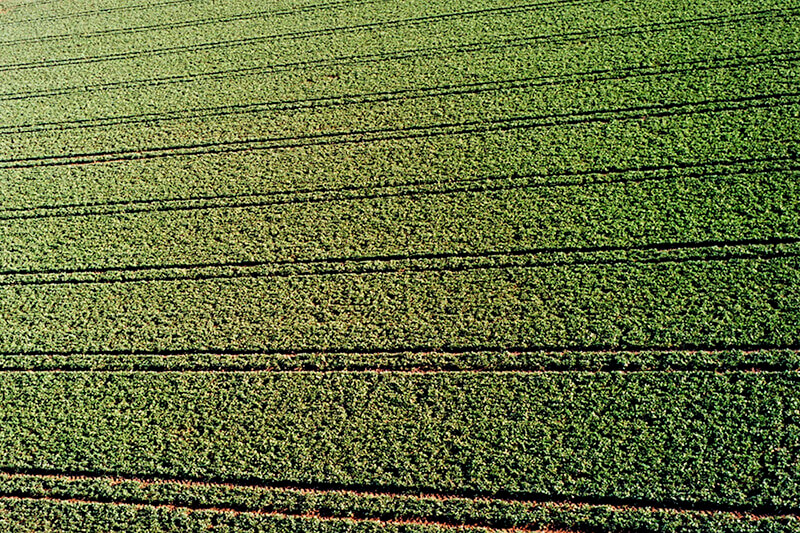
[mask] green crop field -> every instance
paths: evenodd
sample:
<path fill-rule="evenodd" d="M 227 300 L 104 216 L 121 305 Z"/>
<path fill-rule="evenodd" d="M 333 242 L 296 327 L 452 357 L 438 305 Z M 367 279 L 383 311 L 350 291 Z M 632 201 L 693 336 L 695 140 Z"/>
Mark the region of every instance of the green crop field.
<path fill-rule="evenodd" d="M 800 533 L 800 2 L 778 0 L 0 0 L 0 532 L 566 533 Z"/>

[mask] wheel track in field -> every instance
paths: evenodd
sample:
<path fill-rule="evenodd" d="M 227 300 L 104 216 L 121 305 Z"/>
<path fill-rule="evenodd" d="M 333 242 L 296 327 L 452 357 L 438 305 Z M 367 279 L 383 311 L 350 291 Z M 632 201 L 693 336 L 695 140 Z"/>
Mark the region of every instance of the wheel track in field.
<path fill-rule="evenodd" d="M 726 373 L 800 373 L 800 343 L 778 345 L 769 343 L 753 344 L 700 345 L 684 343 L 671 346 L 502 345 L 448 346 L 355 347 L 276 349 L 193 348 L 149 350 L 81 350 L 63 351 L 51 350 L 0 352 L 0 373 L 63 373 L 90 374 L 94 373 L 127 375 L 131 373 L 148 374 L 190 373 L 195 374 L 293 374 L 297 373 L 326 374 L 362 374 L 393 373 L 418 375 L 437 374 L 547 375 L 552 374 L 576 374 Z M 758 356 L 766 353 L 780 354 L 784 361 L 727 361 L 719 359 L 737 355 L 741 357 Z M 495 356 L 495 361 L 474 360 L 488 355 Z M 681 357 L 678 362 L 662 359 L 672 355 Z M 706 360 L 691 360 L 697 354 L 706 356 Z M 794 362 L 784 359 L 788 353 L 794 354 Z M 577 363 L 569 360 L 577 356 L 584 356 Z M 586 359 L 586 355 L 601 359 Z M 641 358 L 651 356 L 651 360 Z"/>
<path fill-rule="evenodd" d="M 64 66 L 123 60 L 144 57 L 158 57 L 168 55 L 222 49 L 260 44 L 283 40 L 293 40 L 392 28 L 413 27 L 434 22 L 466 18 L 516 14 L 555 6 L 592 4 L 608 0 L 558 0 L 543 2 L 474 10 L 376 22 L 309 30 L 287 32 L 254 37 L 188 45 L 175 46 L 102 55 L 38 61 L 0 65 L 0 72 L 48 68 Z"/>
<path fill-rule="evenodd" d="M 121 162 L 181 156 L 200 156 L 259 151 L 419 139 L 471 134 L 476 134 L 555 127 L 709 114 L 795 106 L 800 105 L 800 91 L 758 95 L 745 97 L 635 106 L 615 109 L 600 109 L 543 115 L 520 116 L 497 119 L 393 128 L 381 128 L 245 139 L 221 142 L 209 142 L 134 149 L 124 149 L 81 153 L 35 156 L 0 159 L 0 169 L 13 169 Z"/>
<path fill-rule="evenodd" d="M 471 95 L 502 91 L 556 86 L 565 84 L 606 81 L 614 81 L 685 74 L 707 71 L 743 69 L 754 67 L 772 67 L 793 64 L 800 60 L 800 50 L 743 56 L 732 56 L 679 62 L 657 66 L 635 66 L 610 69 L 601 69 L 558 75 L 522 78 L 464 84 L 446 85 L 364 93 L 343 94 L 326 97 L 274 101 L 248 104 L 193 108 L 166 112 L 146 113 L 105 117 L 9 125 L 0 125 L 0 135 L 94 128 L 138 124 L 148 124 L 184 120 L 289 111 L 318 109 L 452 96 Z"/>
<path fill-rule="evenodd" d="M 413 526 L 420 527 L 429 526 L 447 530 L 496 532 L 561 533 L 582 533 L 577 529 L 562 529 L 540 528 L 531 529 L 522 527 L 506 528 L 497 528 L 479 525 L 451 523 L 433 520 L 415 519 L 368 518 L 348 515 L 327 515 L 314 510 L 304 513 L 292 513 L 273 511 L 249 510 L 242 510 L 232 507 L 205 505 L 187 505 L 178 503 L 166 504 L 145 503 L 132 501 L 67 497 L 61 498 L 49 496 L 28 496 L 0 495 L 0 501 L 44 502 L 68 504 L 72 506 L 81 504 L 122 506 L 140 509 L 166 510 L 171 512 L 182 511 L 194 513 L 203 512 L 236 516 L 241 515 L 249 515 L 264 516 L 279 519 L 302 519 L 310 521 L 333 522 L 343 522 L 355 524 L 369 523 L 384 527 L 393 526 Z"/>
<path fill-rule="evenodd" d="M 67 471 L 52 469 L 0 467 L 0 498 L 36 497 L 28 494 L 3 493 L 2 482 L 20 478 L 37 479 L 47 482 L 81 482 L 130 483 L 144 488 L 150 485 L 227 490 L 240 490 L 258 492 L 283 492 L 301 495 L 341 495 L 371 499 L 386 497 L 394 499 L 415 501 L 426 500 L 433 502 L 452 501 L 468 503 L 481 503 L 522 504 L 533 508 L 544 505 L 565 506 L 576 509 L 588 506 L 600 506 L 617 511 L 635 510 L 693 512 L 710 515 L 724 513 L 747 519 L 800 517 L 800 510 L 786 507 L 735 505 L 712 502 L 682 501 L 676 502 L 607 496 L 577 496 L 503 492 L 497 493 L 475 490 L 445 491 L 426 488 L 402 487 L 390 487 L 378 485 L 352 485 L 336 483 L 322 483 L 268 482 L 254 477 L 249 479 L 207 479 L 153 474 L 129 476 L 93 471 Z M 443 517 L 405 516 L 399 513 L 395 519 L 405 520 L 431 518 L 442 525 L 500 528 L 513 527 L 513 524 L 497 524 L 483 520 L 465 524 L 455 524 Z M 273 512 L 277 509 L 259 509 L 255 507 L 241 506 L 230 510 L 241 512 Z M 148 503 L 142 501 L 94 500 L 100 503 Z M 177 502 L 160 501 L 157 505 L 169 505 Z M 376 518 L 368 515 L 357 517 L 364 519 Z"/>
<path fill-rule="evenodd" d="M 511 38 L 494 41 L 479 41 L 470 43 L 359 55 L 343 56 L 327 59 L 299 61 L 261 66 L 219 70 L 212 72 L 200 72 L 181 75 L 63 87 L 54 89 L 0 93 L 0 101 L 40 98 L 87 92 L 151 87 L 193 82 L 206 79 L 219 79 L 226 80 L 263 74 L 309 70 L 319 68 L 346 66 L 412 59 L 421 59 L 479 52 L 496 52 L 512 48 L 532 46 L 551 37 L 553 45 L 601 39 L 605 37 L 625 37 L 657 33 L 679 29 L 685 29 L 700 25 L 723 26 L 767 18 L 776 18 L 774 13 L 766 14 L 758 13 L 740 14 L 728 20 L 724 17 L 708 17 L 701 19 L 692 19 L 650 24 L 645 28 L 637 26 L 624 26 L 597 31 L 575 32 L 557 35 Z"/>
<path fill-rule="evenodd" d="M 17 46 L 23 44 L 54 42 L 70 40 L 78 38 L 82 39 L 114 35 L 131 34 L 168 29 L 189 28 L 209 25 L 260 19 L 259 18 L 288 16 L 343 7 L 369 5 L 377 3 L 382 0 L 336 0 L 305 6 L 301 6 L 291 9 L 279 9 L 265 10 L 221 17 L 211 17 L 182 21 L 171 23 L 155 24 L 123 28 L 115 28 L 90 32 L 50 35 L 0 41 L 0 47 L 7 46 Z"/>
<path fill-rule="evenodd" d="M 800 244 L 800 236 L 764 239 L 751 239 L 687 242 L 663 242 L 644 245 L 622 246 L 550 247 L 503 251 L 404 254 L 275 260 L 269 261 L 242 261 L 123 266 L 102 266 L 62 269 L 8 269 L 0 272 L 0 287 L 91 285 L 187 281 L 211 281 L 254 278 L 286 278 L 355 275 L 462 272 L 481 270 L 497 270 L 589 266 L 608 266 L 625 265 L 629 268 L 641 268 L 661 264 L 676 264 L 698 262 L 725 262 L 733 260 L 756 260 L 791 259 L 800 257 L 800 249 L 781 250 L 774 247 Z M 591 257 L 593 254 L 651 252 L 649 257 Z M 682 255 L 677 252 L 700 252 L 693 255 Z M 564 258 L 563 255 L 576 255 L 578 258 Z M 772 247 L 767 249 L 749 249 L 752 247 Z M 561 255 L 555 259 L 547 255 Z"/>
<path fill-rule="evenodd" d="M 54 358 L 78 357 L 52 353 L 36 355 L 16 354 L 0 358 L 0 374 L 94 374 L 123 375 L 196 374 L 205 375 L 256 374 L 289 375 L 311 374 L 316 375 L 348 374 L 355 375 L 387 374 L 422 376 L 448 374 L 478 374 L 498 376 L 537 376 L 567 374 L 598 375 L 605 374 L 625 375 L 642 374 L 743 374 L 762 373 L 774 375 L 796 374 L 800 379 L 800 365 L 789 363 L 712 363 L 682 366 L 669 363 L 660 365 L 636 362 L 628 364 L 608 363 L 586 367 L 570 367 L 566 365 L 533 365 L 529 367 L 511 364 L 503 364 L 486 368 L 470 367 L 462 363 L 409 364 L 405 365 L 386 364 L 351 363 L 341 366 L 319 362 L 277 362 L 275 354 L 247 353 L 226 354 L 222 353 L 194 353 L 183 351 L 175 354 L 162 353 L 133 356 L 125 352 L 112 356 L 92 352 L 82 353 L 83 362 L 49 364 Z M 714 354 L 739 350 L 645 350 L 638 352 L 680 354 L 693 354 L 699 352 Z M 118 366 L 110 365 L 106 361 L 100 368 L 86 359 L 104 357 L 118 358 Z M 37 357 L 41 361 L 31 364 L 7 363 L 7 357 Z M 751 352 L 791 352 L 797 356 L 798 348 L 780 348 L 754 350 Z M 613 354 L 628 355 L 632 352 L 617 351 L 582 352 L 576 353 L 600 355 Z M 240 358 L 261 357 L 267 360 L 232 363 L 231 358 Z M 164 363 L 166 359 L 173 359 L 186 356 L 192 361 Z M 196 362 L 197 357 L 214 358 L 214 361 Z M 507 350 L 499 349 L 488 353 L 498 354 Z M 291 358 L 297 355 L 288 353 L 284 357 Z M 563 352 L 570 355 L 577 352 Z"/>
<path fill-rule="evenodd" d="M 115 28 L 90 32 L 51 35 L 0 41 L 0 46 L 16 46 L 22 44 L 66 41 L 78 38 L 83 39 L 113 35 L 133 34 L 153 31 L 189 28 L 259 19 L 269 17 L 287 16 L 344 7 L 368 5 L 379 3 L 385 0 L 336 0 L 305 6 L 301 6 L 290 9 L 274 9 L 243 13 L 221 17 L 212 17 L 167 23 L 155 24 L 121 28 Z M 538 7 L 557 7 L 561 5 L 581 5 L 589 3 L 606 2 L 610 0 L 554 0 L 535 4 Z M 502 8 L 489 8 L 489 11 L 504 11 L 515 6 L 507 6 Z M 482 12 L 487 10 L 477 10 Z"/>
<path fill-rule="evenodd" d="M 330 59 L 303 61 L 233 70 L 266 71 L 306 69 L 315 66 L 326 66 L 381 61 L 394 57 L 428 57 L 424 54 L 440 55 L 460 52 L 490 50 L 544 43 L 557 44 L 609 37 L 625 37 L 668 30 L 684 29 L 700 25 L 715 27 L 772 18 L 800 15 L 800 8 L 770 9 L 726 15 L 711 16 L 637 25 L 622 26 L 597 30 L 587 30 L 504 39 L 497 41 L 486 41 L 410 50 L 405 52 L 387 52 Z M 159 48 L 95 56 L 90 56 L 0 65 L 0 72 L 46 69 L 55 67 L 79 65 L 144 57 L 153 57 L 190 52 L 196 52 L 252 45 L 282 39 L 299 39 L 380 28 L 413 26 L 436 20 L 461 17 L 474 12 L 462 12 L 344 27 L 296 32 L 183 46 Z M 508 8 L 508 13 L 520 12 L 521 8 Z M 579 1 L 598 2 L 604 0 L 574 0 Z M 185 76 L 195 80 L 198 75 Z M 152 85 L 152 78 L 144 85 Z"/>
<path fill-rule="evenodd" d="M 4 21 L 3 26 L 19 24 L 35 23 L 75 18 L 79 18 L 109 13 L 131 11 L 138 11 L 189 3 L 194 3 L 198 0 L 168 0 L 159 2 L 153 2 L 108 8 L 80 11 L 58 15 L 44 16 L 18 20 Z"/>
<path fill-rule="evenodd" d="M 800 171 L 800 160 L 791 156 L 710 161 L 699 163 L 677 163 L 644 167 L 592 169 L 588 170 L 462 178 L 442 183 L 438 180 L 422 180 L 371 185 L 354 185 L 325 188 L 311 188 L 255 193 L 119 200 L 64 204 L 45 204 L 27 207 L 0 207 L 0 224 L 7 221 L 94 216 L 222 209 L 261 208 L 288 205 L 352 201 L 455 194 L 475 192 L 484 193 L 524 189 L 534 189 L 659 181 L 675 179 L 708 179 L 712 178 Z M 766 165 L 758 168 L 747 168 L 747 165 Z"/>

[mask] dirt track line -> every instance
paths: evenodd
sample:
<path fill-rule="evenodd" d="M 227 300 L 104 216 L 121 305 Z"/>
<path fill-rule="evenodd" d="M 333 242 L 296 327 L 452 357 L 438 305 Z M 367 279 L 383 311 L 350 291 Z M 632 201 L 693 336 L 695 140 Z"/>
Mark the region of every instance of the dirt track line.
<path fill-rule="evenodd" d="M 379 367 L 354 369 L 270 369 L 266 368 L 244 369 L 237 368 L 229 369 L 224 368 L 204 369 L 148 369 L 128 370 L 112 369 L 56 368 L 28 369 L 20 368 L 4 369 L 0 368 L 0 374 L 118 374 L 122 375 L 139 374 L 255 374 L 371 374 L 383 373 L 421 375 L 445 374 L 537 375 L 560 374 L 581 374 L 585 375 L 608 374 L 652 374 L 656 373 L 669 374 L 687 374 L 710 373 L 720 374 L 741 373 L 754 373 L 776 375 L 785 375 L 789 373 L 800 374 L 800 368 L 782 370 L 764 369 L 758 366 L 748 365 L 749 366 L 731 368 L 719 367 L 704 369 L 677 369 L 663 368 L 628 370 L 614 368 L 593 370 L 571 369 L 535 370 L 507 370 L 448 368 L 417 368 L 395 369 L 388 367 L 383 368 Z"/>
<path fill-rule="evenodd" d="M 315 495 L 346 495 L 358 497 L 371 498 L 386 496 L 401 499 L 522 504 L 533 506 L 552 505 L 578 508 L 585 507 L 602 507 L 617 511 L 643 510 L 653 512 L 666 511 L 689 512 L 707 515 L 728 514 L 740 519 L 787 518 L 800 516 L 800 510 L 770 512 L 764 509 L 748 511 L 730 506 L 701 503 L 695 505 L 687 504 L 662 504 L 658 502 L 647 502 L 637 503 L 623 499 L 582 497 L 572 498 L 556 498 L 504 495 L 495 497 L 481 494 L 469 495 L 446 493 L 401 491 L 375 487 L 359 488 L 332 485 L 328 488 L 280 483 L 268 484 L 203 481 L 198 480 L 162 477 L 162 478 L 127 477 L 85 473 L 75 474 L 61 474 L 47 473 L 37 474 L 0 471 L 0 479 L 33 478 L 67 482 L 74 481 L 105 481 L 113 484 L 126 483 L 137 483 L 142 488 L 152 485 L 174 485 L 205 488 L 284 492 Z M 395 525 L 421 524 L 441 525 L 447 527 L 457 527 L 482 528 L 493 531 L 508 531 L 508 529 L 487 527 L 476 524 L 472 525 L 454 524 L 443 521 L 430 521 L 411 519 L 395 519 L 383 520 L 364 517 L 355 519 Z M 168 504 L 152 504 L 132 502 L 50 497 L 33 497 L 0 494 L 0 499 L 21 498 L 66 501 L 78 501 L 101 504 L 122 504 L 177 508 L 182 507 Z M 204 507 L 184 507 L 188 510 L 216 510 L 224 512 L 263 514 L 290 517 L 305 516 L 319 518 L 317 514 L 286 514 L 254 509 L 250 510 L 210 506 Z M 533 530 L 513 529 L 517 531 L 554 532 L 564 530 L 539 529 Z M 327 515 L 329 519 L 347 519 Z"/>
<path fill-rule="evenodd" d="M 800 236 L 788 236 L 784 237 L 754 238 L 727 240 L 668 241 L 629 245 L 561 246 L 521 248 L 512 250 L 498 250 L 401 254 L 335 256 L 312 258 L 277 259 L 269 261 L 259 260 L 220 262 L 173 263 L 108 266 L 97 265 L 81 268 L 25 269 L 14 269 L 0 270 L 0 276 L 75 275 L 85 274 L 132 273 L 171 270 L 187 270 L 233 268 L 248 268 L 268 266 L 294 266 L 307 265 L 314 266 L 327 265 L 384 263 L 417 261 L 499 259 L 514 257 L 526 258 L 532 256 L 551 254 L 575 254 L 588 255 L 600 253 L 620 252 L 624 253 L 643 252 L 668 253 L 693 250 L 738 249 L 756 246 L 788 246 L 800 244 Z"/>
<path fill-rule="evenodd" d="M 22 44 L 50 42 L 101 37 L 110 35 L 131 34 L 152 31 L 165 30 L 235 22 L 281 16 L 298 15 L 320 10 L 351 6 L 358 7 L 380 1 L 381 0 L 341 0 L 298 7 L 294 9 L 276 9 L 244 13 L 222 17 L 213 17 L 176 22 L 121 28 L 115 28 L 90 32 L 52 35 L 11 40 L 0 41 L 0 46 L 13 46 Z M 543 8 L 590 4 L 609 0 L 556 0 L 533 4 L 534 7 Z M 513 14 L 519 9 L 532 6 L 523 4 L 518 6 L 508 6 L 484 9 L 467 12 L 471 14 L 480 13 L 506 13 L 511 9 Z M 293 32 L 285 34 L 290 38 L 309 34 L 313 35 L 319 32 L 330 32 L 332 29 L 322 29 Z M 437 20 L 443 17 L 450 17 L 450 14 L 445 14 L 421 17 L 426 20 L 430 19 Z M 361 24 L 360 26 L 368 28 L 380 23 Z"/>
<path fill-rule="evenodd" d="M 303 99 L 266 101 L 243 105 L 231 105 L 174 110 L 170 111 L 7 125 L 0 126 L 0 135 L 106 127 L 136 124 L 146 124 L 215 118 L 243 115 L 260 116 L 276 112 L 332 108 L 388 102 L 468 96 L 584 82 L 614 81 L 718 70 L 733 70 L 791 64 L 800 60 L 796 51 L 777 54 L 759 54 L 751 56 L 717 58 L 673 63 L 660 68 L 649 66 L 636 66 L 614 69 L 602 69 L 551 76 L 499 80 L 495 81 L 410 88 L 376 92 L 341 94 Z"/>
<path fill-rule="evenodd" d="M 553 2 L 525 4 L 458 12 L 447 13 L 402 19 L 397 19 L 346 26 L 339 26 L 309 30 L 302 30 L 259 36 L 195 44 L 146 49 L 91 56 L 80 56 L 57 59 L 51 59 L 4 64 L 0 65 L 0 71 L 11 71 L 46 68 L 139 58 L 206 51 L 256 45 L 275 41 L 307 39 L 316 37 L 392 28 L 413 27 L 446 20 L 475 17 L 487 17 L 501 15 L 511 15 L 553 6 Z M 593 3 L 601 0 L 570 0 L 575 3 Z M 561 1 L 555 3 L 561 6 Z"/>
<path fill-rule="evenodd" d="M 611 185 L 683 178 L 697 179 L 761 174 L 773 172 L 792 172 L 800 170 L 800 165 L 795 165 L 796 157 L 789 156 L 720 160 L 701 162 L 680 162 L 666 165 L 642 166 L 623 168 L 614 167 L 519 174 L 472 176 L 456 179 L 439 189 L 433 188 L 441 183 L 436 180 L 397 181 L 383 184 L 345 185 L 337 187 L 303 188 L 223 195 L 207 195 L 98 200 L 79 203 L 47 204 L 13 207 L 0 205 L 0 224 L 4 221 L 119 214 L 253 207 L 261 208 L 277 205 L 292 205 L 308 203 L 336 202 L 468 192 L 486 192 L 517 189 L 533 189 L 595 185 Z M 745 168 L 757 164 L 768 164 L 760 168 Z"/>
<path fill-rule="evenodd" d="M 532 529 L 515 527 L 511 528 L 495 528 L 486 526 L 453 524 L 442 521 L 438 521 L 419 519 L 385 519 L 362 517 L 340 517 L 324 515 L 313 511 L 305 513 L 290 514 L 273 511 L 244 511 L 231 508 L 212 506 L 185 506 L 169 504 L 159 504 L 105 501 L 71 497 L 63 498 L 40 496 L 35 497 L 27 496 L 0 496 L 0 501 L 45 501 L 55 503 L 123 506 L 138 509 L 163 509 L 173 511 L 185 511 L 189 513 L 204 512 L 237 516 L 242 515 L 251 515 L 271 517 L 281 519 L 294 519 L 315 520 L 329 522 L 371 523 L 385 527 L 390 526 L 429 526 L 458 531 L 509 532 L 546 533 L 575 533 L 581 530 L 547 529 L 538 528 Z"/>
<path fill-rule="evenodd" d="M 563 44 L 607 37 L 628 37 L 662 32 L 701 25 L 730 25 L 750 20 L 750 18 L 724 20 L 714 24 L 706 17 L 702 19 L 692 19 L 650 24 L 646 27 L 630 26 L 613 28 L 601 31 L 583 32 L 575 32 L 559 35 L 524 37 L 511 37 L 498 41 L 483 41 L 367 54 L 344 56 L 322 59 L 300 61 L 251 67 L 231 68 L 208 72 L 198 72 L 162 77 L 116 81 L 89 85 L 80 85 L 41 90 L 0 93 L 0 100 L 12 100 L 38 98 L 103 90 L 112 90 L 159 86 L 195 82 L 202 79 L 223 79 L 227 81 L 235 77 L 273 74 L 277 72 L 288 72 L 301 71 L 325 67 L 346 66 L 413 59 L 420 59 L 472 53 L 496 53 L 502 50 L 537 45 L 551 36 L 554 40 L 550 44 Z M 757 20 L 763 19 L 763 14 L 749 13 Z"/>
<path fill-rule="evenodd" d="M 724 179 L 739 176 L 754 176 L 781 173 L 786 177 L 800 171 L 800 164 L 765 168 L 702 173 L 698 172 L 617 172 L 585 174 L 582 182 L 577 176 L 572 179 L 548 182 L 536 181 L 537 175 L 460 179 L 444 187 L 436 182 L 412 182 L 408 184 L 347 187 L 325 191 L 269 192 L 259 194 L 221 195 L 216 198 L 152 198 L 90 203 L 83 205 L 39 205 L 28 208 L 20 207 L 0 208 L 0 224 L 11 222 L 47 219 L 121 215 L 145 215 L 157 213 L 246 209 L 261 210 L 279 206 L 298 206 L 310 204 L 338 203 L 403 198 L 409 199 L 439 196 L 450 196 L 470 193 L 487 194 L 517 190 L 551 189 L 568 187 L 607 186 L 611 187 L 628 183 L 632 184 L 683 179 Z M 589 175 L 596 179 L 585 179 Z"/>
<path fill-rule="evenodd" d="M 313 4 L 292 9 L 275 9 L 244 13 L 222 17 L 210 17 L 189 20 L 121 28 L 112 28 L 103 30 L 65 34 L 48 35 L 37 37 L 22 38 L 0 41 L 0 46 L 14 46 L 29 43 L 39 43 L 59 41 L 80 38 L 87 38 L 169 29 L 194 27 L 212 24 L 222 24 L 230 22 L 280 16 L 297 15 L 319 10 L 350 6 L 359 6 L 373 3 L 380 0 L 334 0 L 317 4 Z"/>
<path fill-rule="evenodd" d="M 491 48 L 516 46 L 540 43 L 549 43 L 555 45 L 578 41 L 582 42 L 588 39 L 600 39 L 610 37 L 626 37 L 664 31 L 668 29 L 678 30 L 698 25 L 709 26 L 721 26 L 780 16 L 794 16 L 800 13 L 800 7 L 786 9 L 770 9 L 719 16 L 709 16 L 692 19 L 683 19 L 639 25 L 625 26 L 595 30 L 574 31 L 558 34 L 546 34 L 528 37 L 514 37 L 497 41 L 439 46 L 439 53 L 464 49 L 483 49 L 487 45 Z M 100 62 L 124 60 L 146 57 L 198 52 L 244 46 L 252 46 L 279 39 L 302 39 L 346 31 L 363 31 L 364 28 L 347 27 L 349 28 L 329 28 L 324 31 L 329 33 L 305 33 L 301 36 L 295 32 L 290 35 L 273 35 L 172 47 L 158 48 L 93 56 L 85 56 L 24 62 L 20 63 L 0 64 L 0 71 L 17 71 L 89 64 Z M 247 70 L 259 70 L 291 67 L 290 71 L 299 68 L 304 70 L 315 65 L 325 64 L 331 61 L 319 59 L 272 66 L 253 67 Z M 358 63 L 368 58 L 369 62 L 383 60 L 397 54 L 395 52 L 382 53 L 348 57 L 349 60 L 360 59 Z M 420 19 L 413 22 L 409 19 L 382 22 L 380 27 L 395 27 L 399 24 L 412 26 L 425 23 L 431 17 L 426 17 L 424 21 Z M 400 54 L 404 56 L 431 49 L 418 49 Z M 455 16 L 459 13 L 451 13 L 446 16 Z M 336 63 L 343 58 L 335 58 Z"/>
<path fill-rule="evenodd" d="M 193 355 L 220 356 L 242 356 L 253 355 L 290 357 L 308 355 L 403 355 L 407 354 L 440 355 L 462 355 L 480 353 L 505 353 L 516 354 L 532 352 L 550 354 L 577 353 L 600 354 L 679 353 L 703 353 L 710 354 L 734 351 L 749 354 L 767 351 L 789 351 L 800 352 L 800 342 L 788 345 L 770 345 L 766 344 L 711 346 L 684 345 L 666 346 L 599 346 L 595 347 L 577 346 L 467 346 L 453 347 L 411 346 L 395 348 L 372 348 L 366 347 L 319 349 L 310 348 L 263 350 L 238 350 L 224 349 L 214 350 L 178 349 L 153 351 L 141 350 L 57 351 L 43 351 L 0 352 L 0 357 L 25 356 L 151 356 L 157 357 Z"/>
<path fill-rule="evenodd" d="M 799 238 L 777 238 L 765 240 L 755 239 L 698 243 L 663 243 L 653 246 L 630 248 L 573 249 L 569 248 L 441 254 L 423 254 L 412 256 L 375 256 L 244 262 L 148 265 L 109 267 L 99 265 L 89 269 L 8 270 L 0 272 L 0 287 L 92 285 L 107 285 L 129 283 L 174 282 L 186 281 L 195 282 L 265 278 L 293 278 L 335 276 L 399 275 L 404 276 L 427 272 L 452 273 L 479 271 L 560 268 L 613 268 L 621 265 L 646 269 L 658 264 L 715 263 L 733 261 L 760 261 L 785 260 L 800 257 L 800 250 L 748 250 L 750 246 L 776 246 L 797 244 Z M 613 252 L 651 252 L 651 257 L 593 257 L 594 253 Z M 568 253 L 566 258 L 540 258 L 538 255 Z M 695 253 L 688 255 L 673 254 L 685 250 Z"/>
<path fill-rule="evenodd" d="M 195 2 L 197 0 L 167 0 L 159 2 L 149 2 L 142 4 L 131 5 L 74 12 L 58 15 L 43 16 L 17 20 L 5 21 L 3 25 L 9 25 L 33 23 L 83 17 L 115 12 L 146 10 L 154 8 L 163 7 Z"/>
<path fill-rule="evenodd" d="M 140 160 L 193 156 L 206 156 L 247 152 L 264 151 L 372 143 L 494 133 L 499 132 L 626 121 L 721 113 L 800 106 L 800 92 L 762 94 L 744 97 L 652 104 L 611 109 L 578 110 L 546 115 L 529 115 L 460 122 L 451 122 L 389 128 L 370 128 L 355 130 L 335 130 L 291 135 L 283 133 L 267 137 L 256 137 L 224 141 L 210 141 L 136 148 L 119 148 L 114 150 L 15 157 L 0 159 L 0 169 L 13 169 L 126 162 Z"/>

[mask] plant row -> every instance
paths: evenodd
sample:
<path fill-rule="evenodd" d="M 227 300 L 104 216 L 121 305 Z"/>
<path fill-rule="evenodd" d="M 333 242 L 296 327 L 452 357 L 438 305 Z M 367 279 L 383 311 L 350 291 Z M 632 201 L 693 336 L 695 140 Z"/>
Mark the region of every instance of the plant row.
<path fill-rule="evenodd" d="M 296 530 L 308 530 L 322 525 L 296 519 L 305 516 L 324 516 L 330 529 L 335 529 L 337 517 L 356 529 L 375 529 L 375 522 L 380 523 L 382 531 L 411 530 L 411 521 L 425 521 L 428 525 L 415 525 L 417 529 L 427 531 L 446 530 L 462 526 L 464 531 L 481 531 L 512 528 L 568 528 L 572 531 L 597 530 L 616 532 L 636 530 L 643 532 L 798 531 L 800 524 L 793 516 L 758 516 L 737 513 L 627 507 L 595 504 L 543 503 L 503 500 L 360 493 L 342 491 L 282 489 L 151 480 L 142 481 L 107 478 L 70 479 L 21 475 L 4 477 L 0 483 L 0 503 L 7 513 L 37 510 L 40 516 L 44 509 L 60 509 L 61 520 L 80 509 L 86 513 L 84 524 L 97 524 L 113 517 L 129 515 L 131 506 L 140 505 L 137 513 L 148 514 L 159 523 L 166 517 L 156 506 L 177 506 L 171 518 L 174 527 L 180 519 L 193 526 L 192 518 L 200 524 L 216 520 L 215 529 L 223 525 L 234 531 L 242 527 L 240 515 L 250 513 L 249 520 L 257 520 L 268 513 L 277 513 L 281 515 L 261 518 L 262 523 L 283 526 L 295 519 Z M 27 499 L 20 502 L 3 501 L 2 496 L 10 494 Z M 75 501 L 104 502 L 108 505 L 94 505 Z M 236 511 L 216 511 L 212 509 L 227 509 Z M 47 498 L 37 502 L 33 498 Z"/>
<path fill-rule="evenodd" d="M 189 271 L 178 264 L 167 272 L 117 273 L 106 281 L 66 274 L 56 281 L 6 284 L 0 287 L 0 315 L 2 319 L 1 351 L 7 354 L 162 351 L 322 351 L 447 350 L 480 351 L 480 346 L 515 351 L 589 349 L 673 349 L 794 347 L 798 312 L 798 260 L 796 244 L 756 250 L 680 251 L 654 256 L 581 260 L 491 257 L 477 260 L 448 259 L 440 261 L 343 265 L 307 271 L 273 270 L 270 265 Z"/>
<path fill-rule="evenodd" d="M 351 488 L 359 491 L 426 492 L 564 500 L 631 503 L 639 507 L 720 508 L 781 514 L 798 506 L 798 378 L 796 373 L 702 372 L 519 374 L 467 373 L 429 374 L 365 373 L 353 374 L 269 373 L 3 373 L 0 378 L 5 409 L 0 434 L 3 470 L 22 472 L 85 473 L 129 477 L 160 477 L 255 484 Z"/>

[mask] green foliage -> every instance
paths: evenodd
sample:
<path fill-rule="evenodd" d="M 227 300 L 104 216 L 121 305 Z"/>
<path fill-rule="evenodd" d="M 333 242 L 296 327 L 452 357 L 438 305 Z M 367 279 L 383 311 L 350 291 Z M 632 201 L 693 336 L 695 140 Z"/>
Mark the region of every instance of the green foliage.
<path fill-rule="evenodd" d="M 238 531 L 256 526 L 284 528 L 291 522 L 305 531 L 314 528 L 360 530 L 439 531 L 461 526 L 480 531 L 513 528 L 545 528 L 552 527 L 602 529 L 609 531 L 760 531 L 791 532 L 800 530 L 800 522 L 791 516 L 768 518 L 724 512 L 683 511 L 664 509 L 638 509 L 612 506 L 563 503 L 533 503 L 522 501 L 364 493 L 340 491 L 321 491 L 165 481 L 124 480 L 111 478 L 62 478 L 16 475 L 0 478 L 0 491 L 17 495 L 21 500 L 0 504 L 5 512 L 5 524 L 33 510 L 52 509 L 52 514 L 37 524 L 41 529 L 43 522 L 69 524 L 74 521 L 73 515 L 84 511 L 81 523 L 109 527 L 117 520 L 129 520 L 125 530 L 141 527 L 139 521 L 148 518 L 142 529 L 180 527 L 185 529 L 206 525 Z M 116 501 L 117 505 L 92 505 L 90 502 Z M 426 525 L 411 526 L 416 520 L 427 520 Z M 325 517 L 321 522 L 309 516 Z M 290 516 L 307 517 L 298 520 Z"/>
<path fill-rule="evenodd" d="M 627 498 L 648 501 L 709 502 L 733 505 L 796 507 L 797 463 L 782 461 L 782 450 L 792 458 L 798 450 L 796 375 L 779 373 L 725 373 L 697 372 L 529 374 L 489 373 L 222 373 L 14 373 L 1 375 L 4 411 L 0 447 L 6 468 L 95 472 L 136 477 L 143 474 L 201 479 L 398 487 L 413 491 L 478 492 Z"/>
<path fill-rule="evenodd" d="M 799 532 L 800 388 L 800 163 L 800 4 L 776 0 L 482 0 L 283 0 L 254 2 L 197 0 L 10 0 L 0 5 L 0 470 L 0 531 L 173 531 L 430 532 L 513 528 L 596 532 Z"/>
<path fill-rule="evenodd" d="M 796 340 L 800 269 L 795 245 L 739 250 L 713 249 L 699 256 L 696 250 L 648 253 L 632 258 L 586 254 L 483 258 L 300 265 L 300 272 L 290 266 L 227 267 L 185 271 L 179 267 L 167 271 L 111 272 L 111 277 L 136 279 L 129 282 L 93 281 L 89 272 L 78 280 L 0 286 L 1 350 L 6 353 L 165 352 L 277 352 L 290 354 L 294 351 L 435 351 L 439 349 L 506 351 L 637 348 L 706 347 L 792 346 Z"/>

